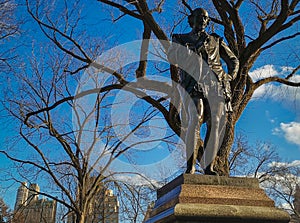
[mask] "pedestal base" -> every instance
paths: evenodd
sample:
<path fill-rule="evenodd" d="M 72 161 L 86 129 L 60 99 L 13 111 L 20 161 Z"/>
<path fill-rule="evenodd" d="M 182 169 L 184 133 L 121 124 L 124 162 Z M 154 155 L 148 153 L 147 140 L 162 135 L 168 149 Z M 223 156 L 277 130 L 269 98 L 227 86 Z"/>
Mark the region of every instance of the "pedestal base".
<path fill-rule="evenodd" d="M 220 177 L 216 176 L 183 174 L 157 191 L 157 199 L 154 208 L 150 211 L 149 216 L 144 223 L 218 223 L 283 223 L 288 223 L 290 219 L 289 214 L 279 209 L 275 208 L 274 203 L 265 193 L 260 187 L 257 179 L 249 178 Z"/>

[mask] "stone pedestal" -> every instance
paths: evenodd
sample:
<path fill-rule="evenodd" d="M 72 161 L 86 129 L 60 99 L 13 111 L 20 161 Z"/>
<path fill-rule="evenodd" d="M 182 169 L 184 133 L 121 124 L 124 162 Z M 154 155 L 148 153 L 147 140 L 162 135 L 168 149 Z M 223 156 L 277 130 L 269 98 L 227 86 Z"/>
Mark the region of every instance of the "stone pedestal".
<path fill-rule="evenodd" d="M 183 174 L 157 191 L 157 199 L 154 207 L 149 213 L 148 219 L 144 223 L 223 223 L 288 223 L 290 218 L 287 213 L 274 207 L 274 203 L 259 186 L 258 180 L 251 178 L 223 177 L 216 176 Z"/>

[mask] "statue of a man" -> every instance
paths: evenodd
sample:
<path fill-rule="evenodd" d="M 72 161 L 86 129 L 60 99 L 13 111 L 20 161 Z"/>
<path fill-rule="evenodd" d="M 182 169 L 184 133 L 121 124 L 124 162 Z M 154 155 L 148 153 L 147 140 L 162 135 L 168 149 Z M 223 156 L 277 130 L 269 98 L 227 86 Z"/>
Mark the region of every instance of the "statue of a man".
<path fill-rule="evenodd" d="M 210 20 L 207 11 L 202 8 L 198 8 L 191 11 L 191 15 L 188 16 L 188 22 L 193 31 L 183 34 L 174 34 L 172 37 L 172 44 L 168 53 L 169 60 L 173 63 L 177 63 L 175 58 L 179 60 L 177 55 L 182 52 L 174 50 L 174 45 L 179 44 L 191 51 L 199 57 L 207 64 L 210 70 L 210 74 L 216 76 L 217 82 L 224 95 L 222 95 L 225 100 L 223 107 L 225 106 L 227 112 L 232 112 L 231 102 L 230 104 L 231 94 L 230 81 L 236 77 L 239 67 L 238 59 L 218 34 L 208 34 L 205 30 Z M 198 82 L 197 77 L 198 74 L 190 74 L 186 71 L 182 69 L 179 69 L 180 83 L 181 86 L 189 95 L 190 100 L 181 99 L 187 116 L 188 122 L 185 140 L 187 150 L 193 151 L 193 155 L 191 157 L 187 157 L 187 173 L 194 173 L 195 169 L 194 164 L 197 157 L 198 149 L 199 145 L 197 143 L 199 136 L 199 126 L 202 121 L 203 113 L 206 109 L 206 104 L 204 99 L 203 90 Z M 212 162 L 208 166 L 204 167 L 205 174 L 215 175 Z M 221 59 L 226 63 L 228 72 L 225 72 L 222 66 Z M 213 151 L 214 157 L 218 151 Z M 196 111 L 190 108 L 192 107 L 196 107 Z M 194 66 L 195 64 L 187 65 L 189 66 Z"/>

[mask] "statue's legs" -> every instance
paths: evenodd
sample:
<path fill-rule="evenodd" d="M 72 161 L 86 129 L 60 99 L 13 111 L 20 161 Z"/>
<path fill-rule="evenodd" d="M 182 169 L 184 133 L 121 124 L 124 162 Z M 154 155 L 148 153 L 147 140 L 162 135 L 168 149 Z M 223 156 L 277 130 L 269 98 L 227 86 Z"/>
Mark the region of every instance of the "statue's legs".
<path fill-rule="evenodd" d="M 224 133 L 226 112 L 225 111 L 224 100 L 223 98 L 216 95 L 216 96 L 213 101 L 213 103 L 210 103 L 210 117 L 208 121 L 207 122 L 207 133 L 205 139 L 205 143 L 204 145 L 205 149 L 203 159 L 204 169 L 206 174 L 215 175 L 214 167 L 213 163 L 216 156 L 218 152 L 222 138 L 222 134 Z"/>
<path fill-rule="evenodd" d="M 185 139 L 187 156 L 187 169 L 186 173 L 191 173 L 191 174 L 195 173 L 195 166 L 198 154 L 198 151 L 199 147 L 198 142 L 200 138 L 200 127 L 202 122 L 203 114 L 203 102 L 200 97 L 189 97 L 188 101 L 185 104 L 185 110 L 187 114 L 188 118 L 188 123 L 186 135 Z"/>

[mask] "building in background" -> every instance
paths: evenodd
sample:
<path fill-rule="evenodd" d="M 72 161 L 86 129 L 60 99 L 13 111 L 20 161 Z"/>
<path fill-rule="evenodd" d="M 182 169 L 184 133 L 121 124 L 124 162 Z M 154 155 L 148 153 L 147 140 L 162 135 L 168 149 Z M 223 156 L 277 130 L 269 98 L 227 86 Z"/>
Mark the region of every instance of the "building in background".
<path fill-rule="evenodd" d="M 19 209 L 21 206 L 26 205 L 27 200 L 28 196 L 28 191 L 27 184 L 26 182 L 22 182 L 20 187 L 19 187 L 17 191 L 17 195 L 14 209 L 15 210 Z"/>
<path fill-rule="evenodd" d="M 102 186 L 93 198 L 89 205 L 89 208 L 85 219 L 85 223 L 119 223 L 119 205 L 118 201 L 117 196 L 114 195 L 112 190 L 110 190 Z M 68 216 L 67 223 L 72 223 L 76 222 L 76 218 L 74 214 L 70 213 Z"/>
<path fill-rule="evenodd" d="M 89 220 L 88 223 L 96 222 L 103 223 L 118 223 L 119 215 L 119 204 L 116 196 L 114 195 L 112 190 L 106 189 L 102 195 L 101 194 L 96 196 L 96 198 L 93 203 L 93 207 L 91 209 L 94 211 L 91 211 L 92 214 L 88 216 Z M 97 221 L 94 220 L 99 220 Z"/>
<path fill-rule="evenodd" d="M 55 223 L 57 205 L 55 201 L 44 199 L 46 198 L 39 199 L 39 195 L 40 189 L 37 184 L 31 184 L 28 188 L 26 182 L 23 182 L 19 188 L 18 188 L 15 206 L 14 210 L 14 214 L 13 223 Z"/>
<path fill-rule="evenodd" d="M 39 184 L 30 184 L 30 187 L 28 193 L 28 203 L 34 202 L 38 201 L 40 189 L 41 188 L 37 185 Z"/>

